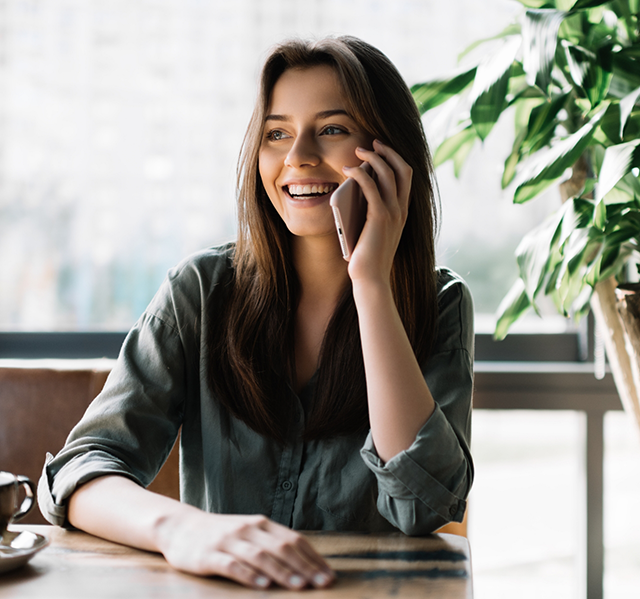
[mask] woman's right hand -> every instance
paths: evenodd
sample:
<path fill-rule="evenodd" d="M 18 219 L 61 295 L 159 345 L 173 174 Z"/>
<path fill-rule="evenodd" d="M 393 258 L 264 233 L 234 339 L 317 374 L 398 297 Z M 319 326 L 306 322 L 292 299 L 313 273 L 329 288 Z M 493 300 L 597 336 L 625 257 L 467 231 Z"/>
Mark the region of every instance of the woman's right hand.
<path fill-rule="evenodd" d="M 318 588 L 326 587 L 334 580 L 335 575 L 323 559 L 303 536 L 262 516 L 210 514 L 189 506 L 183 506 L 189 509 L 182 509 L 159 522 L 157 528 L 157 544 L 167 561 L 177 569 L 201 576 L 219 575 L 253 588 L 265 588 L 274 582 L 286 588 L 298 590 L 309 585 Z"/>

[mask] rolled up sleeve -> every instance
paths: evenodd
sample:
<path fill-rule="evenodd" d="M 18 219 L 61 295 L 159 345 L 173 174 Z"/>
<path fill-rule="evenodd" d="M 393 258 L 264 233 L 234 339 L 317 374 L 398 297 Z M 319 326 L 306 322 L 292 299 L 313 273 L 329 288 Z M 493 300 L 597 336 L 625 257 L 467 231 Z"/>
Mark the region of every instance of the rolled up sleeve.
<path fill-rule="evenodd" d="M 38 500 L 41 511 L 46 519 L 53 524 L 67 527 L 66 501 L 80 485 L 104 475 L 118 475 L 126 477 L 145 487 L 150 484 L 166 460 L 177 437 L 182 416 L 185 388 L 184 357 L 179 334 L 174 327 L 152 312 L 147 311 L 126 338 L 118 360 L 103 389 L 71 432 L 63 449 L 54 457 L 48 453 L 38 488 Z"/>
<path fill-rule="evenodd" d="M 452 280 L 445 280 L 439 295 L 440 311 L 438 341 L 435 351 L 423 369 L 425 379 L 436 404 L 434 412 L 418 433 L 412 445 L 385 463 L 378 457 L 370 432 L 361 451 L 364 462 L 377 478 L 378 490 L 377 507 L 382 516 L 406 534 L 414 535 L 427 534 L 452 521 L 462 522 L 466 508 L 466 500 L 472 484 L 474 472 L 470 450 L 472 394 L 473 390 L 473 311 L 471 297 L 466 285 L 454 275 Z"/>

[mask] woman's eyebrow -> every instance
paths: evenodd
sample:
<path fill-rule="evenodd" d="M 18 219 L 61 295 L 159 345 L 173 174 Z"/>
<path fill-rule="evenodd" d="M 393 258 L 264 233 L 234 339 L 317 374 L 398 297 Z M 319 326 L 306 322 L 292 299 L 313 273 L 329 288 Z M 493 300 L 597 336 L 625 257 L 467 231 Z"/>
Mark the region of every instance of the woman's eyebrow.
<path fill-rule="evenodd" d="M 343 115 L 352 118 L 350 114 L 346 110 L 342 109 L 331 109 L 329 110 L 323 111 L 316 113 L 315 118 L 319 120 L 325 119 L 334 116 L 339 115 Z M 288 122 L 292 120 L 290 116 L 286 115 L 276 114 L 270 114 L 265 117 L 265 121 L 271 121 Z"/>
<path fill-rule="evenodd" d="M 346 110 L 342 109 L 334 109 L 320 112 L 316 114 L 316 118 L 321 119 L 329 118 L 336 115 L 343 115 L 352 118 L 350 114 Z"/>
<path fill-rule="evenodd" d="M 265 117 L 265 121 L 278 121 L 287 122 L 291 120 L 290 116 L 274 114 L 270 114 Z"/>

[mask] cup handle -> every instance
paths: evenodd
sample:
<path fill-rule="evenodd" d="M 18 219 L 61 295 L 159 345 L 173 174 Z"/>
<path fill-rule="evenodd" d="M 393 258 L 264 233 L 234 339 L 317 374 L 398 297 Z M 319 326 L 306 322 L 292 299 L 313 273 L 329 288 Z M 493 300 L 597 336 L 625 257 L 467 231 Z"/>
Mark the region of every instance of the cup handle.
<path fill-rule="evenodd" d="M 13 516 L 12 521 L 15 522 L 27 515 L 33 508 L 35 504 L 36 486 L 28 477 L 20 475 L 16 477 L 18 484 L 23 486 L 25 491 L 25 498 L 22 503 L 18 512 Z"/>

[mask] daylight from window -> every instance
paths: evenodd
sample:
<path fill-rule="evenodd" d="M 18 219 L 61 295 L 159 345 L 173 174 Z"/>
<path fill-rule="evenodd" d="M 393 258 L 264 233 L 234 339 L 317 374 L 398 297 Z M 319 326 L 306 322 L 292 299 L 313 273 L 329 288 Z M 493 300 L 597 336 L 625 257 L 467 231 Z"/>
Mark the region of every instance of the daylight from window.
<path fill-rule="evenodd" d="M 0 0 L 0 252 L 0 331 L 127 330 L 139 317 L 170 267 L 194 251 L 233 239 L 235 232 L 235 164 L 254 100 L 256 74 L 267 49 L 282 38 L 350 34 L 359 36 L 382 49 L 400 69 L 409 85 L 450 73 L 457 65 L 457 56 L 470 42 L 500 32 L 523 8 L 509 0 L 457 0 L 445 3 L 434 0 L 397 0 L 391 3 L 371 0 L 237 0 L 233 2 L 194 0 Z M 505 121 L 491 138 L 475 147 L 458 181 L 449 162 L 437 170 L 443 211 L 438 260 L 461 274 L 470 284 L 476 304 L 478 330 L 491 331 L 497 306 L 517 275 L 513 252 L 523 234 L 549 212 L 543 201 L 517 207 L 500 187 L 499 172 L 512 144 L 510 123 Z M 429 138 L 438 142 L 438 121 L 425 123 Z M 532 327 L 548 326 L 552 320 L 534 318 Z M 560 202 L 552 191 L 548 203 Z"/>

